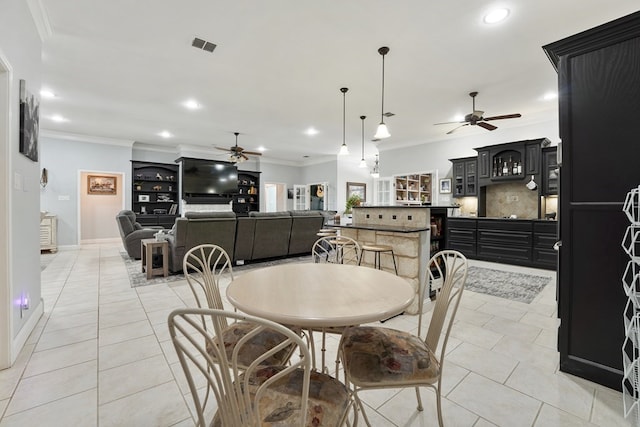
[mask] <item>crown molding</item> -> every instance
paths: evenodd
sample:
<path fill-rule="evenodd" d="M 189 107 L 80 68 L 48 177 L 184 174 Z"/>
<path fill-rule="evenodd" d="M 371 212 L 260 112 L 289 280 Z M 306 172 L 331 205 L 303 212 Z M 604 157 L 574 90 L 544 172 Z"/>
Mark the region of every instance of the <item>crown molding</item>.
<path fill-rule="evenodd" d="M 41 42 L 43 42 L 47 39 L 52 36 L 52 30 L 49 19 L 43 4 L 41 0 L 27 0 L 28 6 L 38 32 Z"/>
<path fill-rule="evenodd" d="M 119 146 L 132 148 L 135 141 L 112 138 L 101 137 L 78 134 L 69 133 L 50 130 L 45 129 L 41 129 L 39 135 L 42 137 L 60 140 L 81 142 Z"/>

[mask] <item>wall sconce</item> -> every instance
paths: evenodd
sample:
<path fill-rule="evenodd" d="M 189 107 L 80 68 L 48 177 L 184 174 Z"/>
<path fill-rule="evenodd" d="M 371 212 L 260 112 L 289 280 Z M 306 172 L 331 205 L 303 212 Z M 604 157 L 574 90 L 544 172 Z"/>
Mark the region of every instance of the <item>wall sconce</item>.
<path fill-rule="evenodd" d="M 41 174 L 40 184 L 43 189 L 47 186 L 48 182 L 48 172 L 46 168 L 43 168 Z"/>

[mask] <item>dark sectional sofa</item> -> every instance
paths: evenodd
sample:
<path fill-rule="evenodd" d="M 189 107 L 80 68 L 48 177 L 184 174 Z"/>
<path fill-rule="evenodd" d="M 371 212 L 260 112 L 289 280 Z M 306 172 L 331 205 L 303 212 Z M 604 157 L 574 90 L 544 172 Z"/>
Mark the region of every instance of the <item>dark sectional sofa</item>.
<path fill-rule="evenodd" d="M 336 213 L 331 211 L 284 211 L 280 212 L 252 212 L 247 216 L 237 216 L 232 212 L 187 212 L 184 217 L 177 218 L 173 228 L 167 237 L 169 244 L 169 269 L 173 272 L 182 271 L 182 262 L 186 251 L 198 245 L 208 243 L 219 245 L 225 249 L 234 262 L 243 261 L 251 261 L 269 258 L 283 257 L 310 253 L 313 244 L 317 239 L 317 232 Z"/>

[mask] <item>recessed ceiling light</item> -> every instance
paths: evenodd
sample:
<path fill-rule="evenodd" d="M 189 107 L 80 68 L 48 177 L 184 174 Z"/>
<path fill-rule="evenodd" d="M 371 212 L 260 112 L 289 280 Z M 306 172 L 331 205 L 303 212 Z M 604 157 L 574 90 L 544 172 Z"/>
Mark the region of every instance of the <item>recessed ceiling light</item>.
<path fill-rule="evenodd" d="M 319 133 L 319 131 L 313 127 L 309 127 L 304 133 L 309 136 L 311 136 L 315 135 Z"/>
<path fill-rule="evenodd" d="M 45 90 L 41 90 L 40 94 L 42 98 L 44 98 L 51 99 L 56 97 L 55 93 L 51 92 L 53 91 Z"/>
<path fill-rule="evenodd" d="M 164 130 L 158 134 L 160 136 L 164 138 L 169 138 L 173 136 L 169 131 Z"/>
<path fill-rule="evenodd" d="M 463 114 L 459 114 L 454 117 L 453 121 L 458 121 L 456 122 L 464 121 L 465 117 Z"/>
<path fill-rule="evenodd" d="M 186 101 L 182 104 L 187 108 L 193 110 L 199 109 L 201 108 L 201 104 L 199 104 L 196 100 L 192 99 L 190 99 Z"/>
<path fill-rule="evenodd" d="M 63 117 L 64 116 L 58 115 L 57 114 L 55 115 L 50 116 L 50 119 L 55 122 L 66 122 L 69 120 Z"/>
<path fill-rule="evenodd" d="M 256 149 L 261 152 L 265 152 L 266 150 L 267 149 L 263 146 L 260 146 Z"/>
<path fill-rule="evenodd" d="M 543 97 L 543 99 L 549 101 L 547 100 L 552 100 L 557 98 L 558 96 L 559 95 L 555 92 L 547 92 Z"/>
<path fill-rule="evenodd" d="M 509 9 L 503 8 L 498 8 L 500 9 L 495 9 L 491 11 L 484 16 L 483 21 L 487 24 L 494 24 L 502 21 L 507 18 L 510 12 Z"/>

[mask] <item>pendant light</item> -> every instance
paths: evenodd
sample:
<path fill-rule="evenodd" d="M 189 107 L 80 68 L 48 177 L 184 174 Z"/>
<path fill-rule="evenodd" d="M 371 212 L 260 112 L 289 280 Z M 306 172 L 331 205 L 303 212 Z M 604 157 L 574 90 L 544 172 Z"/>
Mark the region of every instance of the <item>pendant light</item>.
<path fill-rule="evenodd" d="M 379 47 L 378 52 L 382 57 L 382 92 L 381 115 L 381 121 L 373 138 L 382 139 L 387 138 L 391 136 L 385 123 L 384 122 L 384 69 L 385 71 L 384 63 L 385 55 L 391 50 L 387 47 Z"/>
<path fill-rule="evenodd" d="M 343 142 L 340 148 L 339 155 L 348 155 L 349 151 L 345 141 L 345 133 L 346 111 L 346 93 L 348 90 L 348 88 L 344 87 L 339 90 L 342 92 L 343 96 Z"/>
<path fill-rule="evenodd" d="M 367 166 L 365 159 L 364 150 L 364 121 L 366 118 L 366 116 L 360 116 L 360 118 L 362 122 L 362 152 L 361 150 L 362 155 L 361 160 L 359 166 L 359 168 L 366 168 Z"/>
<path fill-rule="evenodd" d="M 375 161 L 374 166 L 371 172 L 371 176 L 374 178 L 379 178 L 380 174 L 379 173 L 379 167 L 378 154 L 376 154 L 375 157 L 376 157 Z"/>

